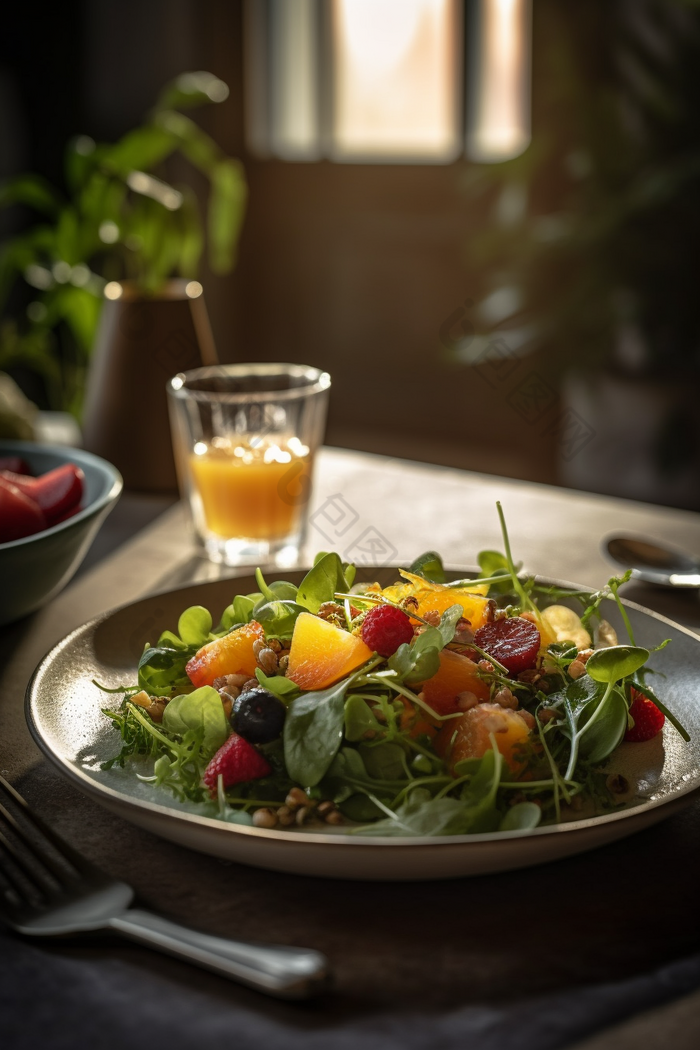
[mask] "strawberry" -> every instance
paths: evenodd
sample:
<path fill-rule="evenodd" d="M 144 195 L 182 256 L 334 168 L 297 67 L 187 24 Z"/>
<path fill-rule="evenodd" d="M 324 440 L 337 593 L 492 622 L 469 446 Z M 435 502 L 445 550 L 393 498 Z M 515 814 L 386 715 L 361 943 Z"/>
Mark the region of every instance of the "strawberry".
<path fill-rule="evenodd" d="M 269 775 L 273 770 L 263 755 L 251 744 L 237 733 L 232 733 L 211 759 L 203 775 L 203 781 L 212 795 L 216 795 L 218 776 L 222 775 L 224 788 L 233 785 Z"/>
<path fill-rule="evenodd" d="M 413 628 L 409 618 L 402 610 L 390 605 L 383 605 L 372 608 L 366 615 L 362 625 L 361 635 L 362 640 L 369 648 L 383 657 L 388 657 L 394 654 L 401 644 L 410 642 L 413 636 Z"/>
<path fill-rule="evenodd" d="M 642 742 L 650 740 L 658 734 L 662 728 L 665 721 L 665 716 L 653 702 L 637 690 L 631 688 L 631 703 L 629 712 L 635 724 L 625 733 L 624 740 L 631 742 Z"/>

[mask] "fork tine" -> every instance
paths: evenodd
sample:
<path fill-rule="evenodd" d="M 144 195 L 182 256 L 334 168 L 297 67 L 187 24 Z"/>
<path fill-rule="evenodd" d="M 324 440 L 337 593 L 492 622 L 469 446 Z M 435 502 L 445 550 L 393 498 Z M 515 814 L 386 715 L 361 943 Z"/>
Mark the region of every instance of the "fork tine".
<path fill-rule="evenodd" d="M 31 896 L 28 892 L 29 888 L 37 898 L 46 901 L 50 900 L 50 894 L 42 883 L 37 879 L 36 872 L 31 869 L 24 858 L 0 830 L 0 874 L 5 884 L 12 892 L 17 901 L 12 904 L 16 908 L 18 903 L 27 905 L 31 903 Z M 11 907 L 6 890 L 0 890 L 0 898 L 4 897 L 4 903 L 6 907 Z M 16 870 L 5 862 L 5 857 L 9 857 Z M 18 870 L 22 874 L 20 879 L 17 874 Z"/>
<path fill-rule="evenodd" d="M 32 811 L 24 798 L 0 774 L 0 787 L 20 807 L 23 817 L 34 829 L 76 873 L 85 877 L 93 878 L 101 874 L 97 869 L 71 847 L 38 816 Z M 0 801 L 0 811 L 36 861 L 48 869 L 57 881 L 63 885 L 68 877 L 65 869 L 60 867 L 47 851 L 29 838 L 19 823 Z"/>

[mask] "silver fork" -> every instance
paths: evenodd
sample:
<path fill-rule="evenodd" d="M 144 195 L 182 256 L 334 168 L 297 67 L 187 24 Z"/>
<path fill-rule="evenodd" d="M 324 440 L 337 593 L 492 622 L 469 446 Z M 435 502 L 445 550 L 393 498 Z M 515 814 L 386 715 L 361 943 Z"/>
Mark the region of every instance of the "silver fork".
<path fill-rule="evenodd" d="M 135 892 L 126 883 L 112 879 L 69 846 L 31 810 L 19 793 L 0 775 L 0 919 L 16 931 L 29 936 L 50 937 L 84 933 L 97 930 L 111 930 L 123 936 L 198 965 L 280 999 L 302 999 L 313 995 L 325 988 L 329 975 L 327 959 L 320 953 L 310 949 L 234 941 L 191 930 L 145 910 L 131 907 Z"/>

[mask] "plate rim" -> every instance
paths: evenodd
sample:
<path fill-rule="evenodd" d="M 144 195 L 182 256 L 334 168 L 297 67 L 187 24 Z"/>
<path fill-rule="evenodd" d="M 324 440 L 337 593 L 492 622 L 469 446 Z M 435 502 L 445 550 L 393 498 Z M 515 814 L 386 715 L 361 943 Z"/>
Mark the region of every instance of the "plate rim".
<path fill-rule="evenodd" d="M 35 718 L 35 690 L 44 671 L 49 668 L 53 657 L 79 638 L 89 634 L 111 617 L 140 603 L 204 586 L 222 587 L 240 580 L 254 578 L 252 573 L 242 573 L 231 577 L 198 582 L 152 592 L 98 614 L 69 632 L 50 647 L 35 668 L 26 687 L 24 705 L 25 717 L 31 736 L 41 752 L 69 780 L 99 800 L 105 797 L 120 810 L 133 807 L 151 816 L 207 829 L 219 835 L 251 836 L 255 842 L 287 843 L 310 848 L 321 846 L 372 848 L 390 846 L 394 848 L 439 847 L 481 845 L 492 848 L 500 843 L 511 844 L 518 839 L 530 840 L 587 831 L 618 822 L 639 822 L 665 805 L 692 801 L 693 794 L 700 794 L 700 772 L 697 779 L 674 789 L 671 793 L 630 808 L 596 816 L 528 829 L 447 836 L 389 836 L 330 833 L 268 829 L 236 824 L 127 795 L 94 779 L 79 767 L 64 760 L 53 751 L 43 736 Z M 636 602 L 622 597 L 624 605 L 669 626 L 691 638 L 700 645 L 700 636 L 685 626 Z M 574 590 L 587 590 L 586 586 L 537 574 L 531 574 L 537 581 Z M 475 568 L 445 566 L 448 572 L 475 572 Z M 379 570 L 399 569 L 398 565 L 371 566 Z M 303 567 L 279 571 L 297 574 L 307 571 Z"/>

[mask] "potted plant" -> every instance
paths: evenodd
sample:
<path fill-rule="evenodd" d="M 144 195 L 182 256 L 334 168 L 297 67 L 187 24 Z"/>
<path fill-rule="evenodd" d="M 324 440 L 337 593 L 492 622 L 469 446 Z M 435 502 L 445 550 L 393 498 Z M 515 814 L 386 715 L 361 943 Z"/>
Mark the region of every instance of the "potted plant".
<path fill-rule="evenodd" d="M 185 111 L 206 104 L 222 102 L 228 95 L 227 85 L 208 72 L 184 73 L 165 87 L 142 124 L 113 144 L 99 144 L 82 135 L 67 144 L 65 166 L 66 193 L 56 190 L 36 175 L 23 175 L 6 184 L 0 192 L 0 205 L 25 204 L 40 213 L 41 220 L 5 243 L 0 254 L 0 370 L 40 377 L 48 407 L 71 412 L 82 422 L 87 446 L 117 463 L 131 487 L 174 488 L 175 480 L 169 441 L 164 389 L 167 378 L 183 366 L 214 359 L 215 354 L 198 279 L 205 246 L 211 271 L 223 275 L 233 268 L 247 194 L 241 163 L 225 154 Z M 206 215 L 188 181 L 166 181 L 163 170 L 187 171 L 183 160 L 209 181 Z M 139 440 L 130 446 L 126 418 L 139 424 Z"/>
<path fill-rule="evenodd" d="M 568 455 L 561 437 L 560 479 L 564 484 L 679 505 L 697 505 L 700 462 L 695 406 L 700 375 L 700 316 L 696 304 L 697 245 L 700 239 L 700 84 L 696 70 L 700 31 L 698 13 L 682 0 L 647 0 L 635 5 L 601 2 L 564 6 L 547 1 L 536 10 L 532 145 L 521 157 L 502 165 L 470 167 L 465 188 L 476 220 L 467 255 L 476 282 L 469 292 L 480 306 L 472 320 L 482 340 L 465 347 L 461 358 L 468 363 L 496 335 L 551 387 L 561 392 L 560 418 L 577 417 L 587 429 L 587 439 Z"/>

